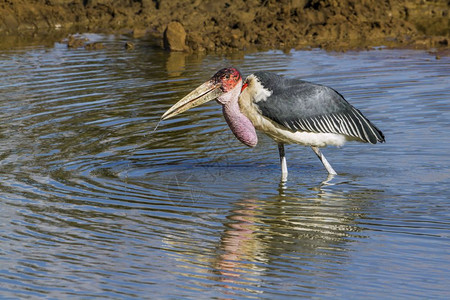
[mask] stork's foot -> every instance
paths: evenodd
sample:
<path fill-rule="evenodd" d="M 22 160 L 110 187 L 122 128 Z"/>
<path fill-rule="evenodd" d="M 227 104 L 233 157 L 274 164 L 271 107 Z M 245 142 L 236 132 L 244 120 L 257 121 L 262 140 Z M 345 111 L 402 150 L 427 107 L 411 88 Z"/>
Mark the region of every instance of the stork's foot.
<path fill-rule="evenodd" d="M 321 161 L 324 166 L 330 175 L 338 175 L 329 163 L 325 157 L 319 149 L 318 147 L 312 146 L 311 147 L 311 148 L 315 153 Z"/>

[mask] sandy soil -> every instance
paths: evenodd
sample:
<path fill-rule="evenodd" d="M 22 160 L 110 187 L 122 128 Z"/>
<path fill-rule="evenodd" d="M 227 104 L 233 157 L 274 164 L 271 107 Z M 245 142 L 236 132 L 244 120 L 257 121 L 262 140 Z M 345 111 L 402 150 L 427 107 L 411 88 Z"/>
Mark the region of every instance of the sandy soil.
<path fill-rule="evenodd" d="M 137 37 L 150 37 L 162 46 L 168 43 L 163 43 L 164 32 L 171 21 L 177 21 L 182 25 L 180 30 L 185 32 L 186 51 L 223 51 L 253 49 L 297 49 L 321 47 L 330 50 L 364 49 L 372 46 L 405 47 L 428 49 L 436 48 L 447 52 L 449 48 L 450 31 L 449 2 L 445 0 L 318 0 L 229 0 L 225 1 L 207 0 L 48 0 L 0 0 L 0 36 L 7 36 L 21 40 L 25 37 L 32 41 L 44 43 L 49 37 L 58 37 L 77 32 L 111 32 L 130 33 Z M 184 36 L 182 31 L 177 36 Z"/>

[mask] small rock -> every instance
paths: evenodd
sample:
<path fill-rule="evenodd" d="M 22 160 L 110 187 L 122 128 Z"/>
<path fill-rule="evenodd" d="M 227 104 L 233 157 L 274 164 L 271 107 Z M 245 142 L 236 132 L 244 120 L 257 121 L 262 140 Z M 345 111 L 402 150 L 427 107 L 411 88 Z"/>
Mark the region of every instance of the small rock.
<path fill-rule="evenodd" d="M 187 51 L 187 48 L 185 43 L 186 39 L 186 33 L 184 27 L 178 22 L 170 22 L 164 32 L 164 48 L 171 51 Z"/>
<path fill-rule="evenodd" d="M 87 40 L 86 38 L 82 38 L 71 35 L 70 35 L 67 40 L 67 47 L 70 48 L 79 48 L 85 46 L 85 44 Z"/>
<path fill-rule="evenodd" d="M 135 47 L 134 43 L 130 42 L 126 42 L 124 47 L 125 47 L 126 50 L 133 50 Z"/>
<path fill-rule="evenodd" d="M 85 45 L 85 49 L 88 50 L 99 50 L 104 48 L 104 44 L 100 42 L 93 42 L 95 43 L 90 43 Z"/>

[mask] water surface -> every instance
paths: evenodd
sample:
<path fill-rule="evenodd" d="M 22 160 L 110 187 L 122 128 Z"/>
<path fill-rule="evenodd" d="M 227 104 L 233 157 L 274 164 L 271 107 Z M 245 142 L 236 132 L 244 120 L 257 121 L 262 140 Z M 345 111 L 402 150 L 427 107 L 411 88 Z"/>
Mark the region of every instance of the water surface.
<path fill-rule="evenodd" d="M 0 295 L 4 298 L 46 297 L 55 299 L 88 297 L 111 298 L 243 298 L 272 299 L 293 296 L 311 298 L 445 298 L 450 296 L 450 209 L 449 200 L 450 58 L 437 59 L 424 51 L 396 50 L 338 53 L 329 53 L 319 50 L 284 53 L 278 51 L 224 56 L 202 56 L 163 52 L 138 41 L 134 51 L 123 50 L 126 37 L 90 35 L 91 40 L 104 42 L 106 48 L 101 50 L 68 49 L 63 43 L 49 47 L 24 47 L 0 52 L 0 139 Z M 310 148 L 293 145 L 286 148 L 290 178 L 285 185 L 280 184 L 280 170 L 276 145 L 262 134 L 257 148 L 249 149 L 236 141 L 228 129 L 217 104 L 210 103 L 162 123 L 153 131 L 163 112 L 223 66 L 238 66 L 245 75 L 260 70 L 271 70 L 285 75 L 328 85 L 339 91 L 385 133 L 387 143 L 379 145 L 350 143 L 339 149 L 330 147 L 323 151 L 339 175 L 330 179 Z"/>

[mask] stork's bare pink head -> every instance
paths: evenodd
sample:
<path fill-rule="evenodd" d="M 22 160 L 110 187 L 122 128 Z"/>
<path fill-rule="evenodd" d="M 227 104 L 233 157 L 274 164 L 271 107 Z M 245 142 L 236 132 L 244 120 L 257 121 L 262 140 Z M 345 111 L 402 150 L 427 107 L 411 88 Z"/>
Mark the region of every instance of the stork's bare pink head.
<path fill-rule="evenodd" d="M 221 89 L 224 93 L 228 92 L 234 88 L 242 79 L 241 73 L 235 68 L 231 67 L 227 68 L 224 68 L 218 71 L 210 80 L 216 84 L 221 84 Z"/>

